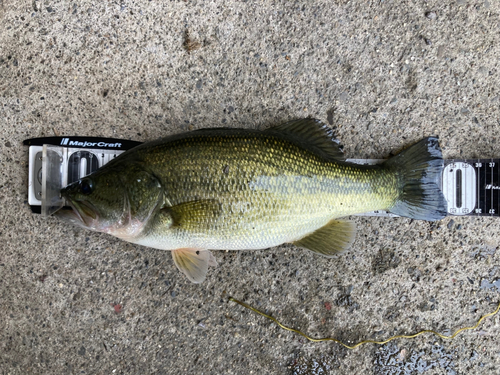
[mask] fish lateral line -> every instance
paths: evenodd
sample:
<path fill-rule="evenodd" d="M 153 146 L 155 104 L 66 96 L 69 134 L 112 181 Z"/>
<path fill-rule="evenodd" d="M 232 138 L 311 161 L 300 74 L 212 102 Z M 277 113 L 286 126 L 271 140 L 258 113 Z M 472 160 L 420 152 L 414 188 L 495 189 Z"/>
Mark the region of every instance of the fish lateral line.
<path fill-rule="evenodd" d="M 228 297 L 229 301 L 234 302 L 268 319 L 276 323 L 281 328 L 285 330 L 299 334 L 311 342 L 319 342 L 332 341 L 348 349 L 352 350 L 364 344 L 374 344 L 383 345 L 393 340 L 403 338 L 411 339 L 426 333 L 431 333 L 443 339 L 453 339 L 459 334 L 464 331 L 477 329 L 482 322 L 487 318 L 496 315 L 500 310 L 500 302 L 494 311 L 480 317 L 474 326 L 468 326 L 460 328 L 451 335 L 445 335 L 433 330 L 422 330 L 414 334 L 406 335 L 396 335 L 382 341 L 372 340 L 363 340 L 352 346 L 332 337 L 320 338 L 314 338 L 304 333 L 297 329 L 286 326 L 273 317 L 247 304 L 232 297 Z"/>

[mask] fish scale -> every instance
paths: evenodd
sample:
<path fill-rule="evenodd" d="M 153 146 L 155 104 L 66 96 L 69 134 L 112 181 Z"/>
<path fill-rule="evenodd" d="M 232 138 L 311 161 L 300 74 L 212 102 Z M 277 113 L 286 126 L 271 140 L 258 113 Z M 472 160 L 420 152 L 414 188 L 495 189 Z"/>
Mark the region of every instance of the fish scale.
<path fill-rule="evenodd" d="M 384 207 L 389 208 L 398 196 L 396 173 L 377 166 L 361 166 L 326 160 L 283 137 L 263 132 L 257 132 L 225 129 L 222 135 L 220 130 L 206 131 L 202 135 L 192 134 L 183 139 L 153 147 L 144 157 L 140 156 L 140 148 L 136 151 L 139 155 L 130 154 L 131 159 L 137 157 L 159 178 L 168 201 L 174 206 L 180 203 L 201 200 L 215 200 L 222 205 L 216 217 L 209 215 L 203 217 L 194 225 L 176 228 L 165 243 L 164 225 L 151 225 L 137 242 L 153 247 L 188 247 L 237 250 L 268 248 L 286 242 L 292 242 L 336 218 Z M 193 176 L 202 176 L 199 182 Z"/>

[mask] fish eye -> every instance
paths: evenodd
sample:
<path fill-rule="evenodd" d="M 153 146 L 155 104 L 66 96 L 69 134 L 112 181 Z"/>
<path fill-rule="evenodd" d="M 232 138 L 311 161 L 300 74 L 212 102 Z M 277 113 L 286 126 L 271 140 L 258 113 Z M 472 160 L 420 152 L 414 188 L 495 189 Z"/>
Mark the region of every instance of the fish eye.
<path fill-rule="evenodd" d="M 92 193 L 93 187 L 93 183 L 91 179 L 89 178 L 85 178 L 81 180 L 80 185 L 80 189 L 82 193 L 82 194 L 87 195 Z"/>

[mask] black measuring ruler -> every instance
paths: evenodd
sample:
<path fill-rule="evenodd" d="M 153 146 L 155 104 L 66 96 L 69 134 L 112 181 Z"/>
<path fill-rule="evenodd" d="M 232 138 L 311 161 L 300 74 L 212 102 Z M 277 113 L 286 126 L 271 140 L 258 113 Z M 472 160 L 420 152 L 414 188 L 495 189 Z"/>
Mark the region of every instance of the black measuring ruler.
<path fill-rule="evenodd" d="M 500 216 L 500 159 L 450 159 L 444 161 L 444 167 L 442 179 L 442 190 L 448 202 L 448 214 L 462 216 Z"/>
<path fill-rule="evenodd" d="M 28 200 L 33 212 L 40 212 L 42 189 L 42 156 L 42 148 L 44 144 L 62 147 L 61 170 L 64 182 L 68 184 L 96 170 L 123 152 L 142 143 L 140 142 L 109 138 L 85 137 L 48 137 L 29 139 L 23 143 L 30 147 L 30 166 Z M 459 216 L 500 216 L 500 159 L 446 159 L 444 163 L 441 188 L 447 201 L 448 209 L 448 215 Z M 397 216 L 386 211 L 382 210 L 365 213 L 359 216 Z M 384 160 L 347 159 L 348 161 L 361 164 L 377 164 Z"/>

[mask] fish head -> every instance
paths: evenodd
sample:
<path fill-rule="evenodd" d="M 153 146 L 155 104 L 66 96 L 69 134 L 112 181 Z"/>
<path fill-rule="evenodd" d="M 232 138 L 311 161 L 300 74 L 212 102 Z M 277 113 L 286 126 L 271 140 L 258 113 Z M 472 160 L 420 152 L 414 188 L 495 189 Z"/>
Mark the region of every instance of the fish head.
<path fill-rule="evenodd" d="M 56 213 L 60 218 L 73 224 L 91 230 L 108 233 L 127 240 L 131 240 L 140 234 L 155 210 L 159 208 L 163 202 L 162 186 L 157 178 L 152 174 L 136 166 L 131 166 L 127 168 L 103 168 L 67 186 L 61 190 L 61 195 L 72 210 L 61 210 Z"/>

